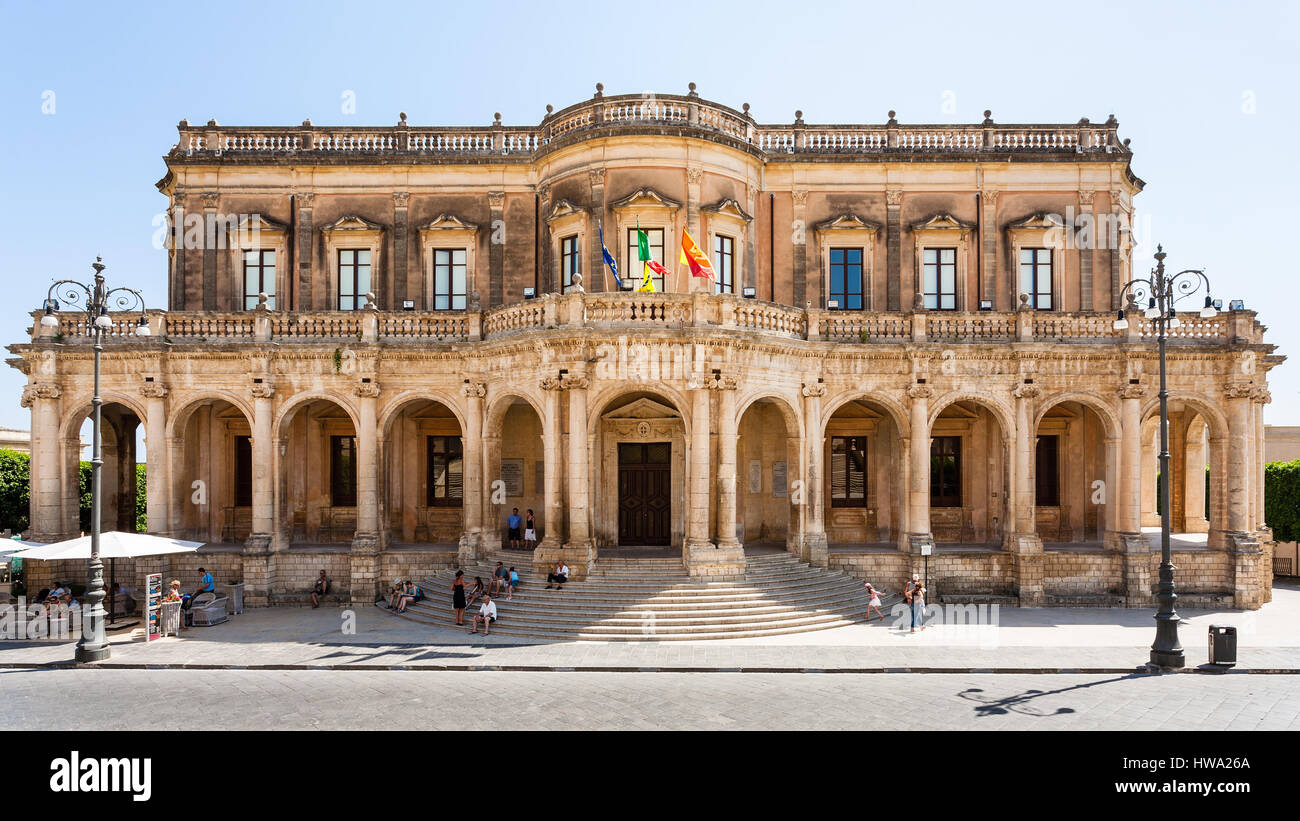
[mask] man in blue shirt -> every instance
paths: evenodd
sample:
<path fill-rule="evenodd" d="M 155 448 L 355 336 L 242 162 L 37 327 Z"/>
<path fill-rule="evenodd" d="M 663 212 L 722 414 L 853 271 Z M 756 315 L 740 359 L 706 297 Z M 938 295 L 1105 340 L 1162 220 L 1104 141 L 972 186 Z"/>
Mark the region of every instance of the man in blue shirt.
<path fill-rule="evenodd" d="M 194 594 L 186 603 L 185 608 L 188 610 L 198 596 L 203 593 L 207 592 L 211 592 L 215 594 L 215 585 L 213 577 L 211 573 L 207 572 L 204 568 L 200 567 L 198 571 L 202 576 L 200 583 Z"/>
<path fill-rule="evenodd" d="M 521 532 L 522 524 L 522 519 L 519 513 L 517 506 L 507 520 L 509 545 L 509 549 L 522 549 L 522 536 Z"/>

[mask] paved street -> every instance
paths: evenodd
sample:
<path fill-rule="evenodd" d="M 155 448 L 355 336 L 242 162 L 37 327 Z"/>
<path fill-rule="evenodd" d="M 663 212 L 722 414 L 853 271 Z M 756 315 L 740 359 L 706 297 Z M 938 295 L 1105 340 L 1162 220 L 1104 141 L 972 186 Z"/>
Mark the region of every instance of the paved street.
<path fill-rule="evenodd" d="M 0 729 L 188 729 L 201 714 L 203 726 L 231 729 L 658 729 L 1098 729 L 1300 730 L 1300 676 L 929 674 L 612 673 L 250 670 L 0 670 Z"/>

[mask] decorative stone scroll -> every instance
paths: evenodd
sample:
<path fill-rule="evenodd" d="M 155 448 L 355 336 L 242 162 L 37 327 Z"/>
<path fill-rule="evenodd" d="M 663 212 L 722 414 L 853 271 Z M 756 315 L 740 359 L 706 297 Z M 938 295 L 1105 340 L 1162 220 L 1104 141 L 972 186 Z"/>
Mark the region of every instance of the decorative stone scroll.
<path fill-rule="evenodd" d="M 36 399 L 49 399 L 58 398 L 61 394 L 61 390 L 58 385 L 46 383 L 29 384 L 24 387 L 21 399 L 21 405 L 25 408 L 30 408 Z"/>
<path fill-rule="evenodd" d="M 169 389 L 164 383 L 152 382 L 146 382 L 139 387 L 139 392 L 142 397 L 159 399 L 164 398 L 168 395 Z"/>

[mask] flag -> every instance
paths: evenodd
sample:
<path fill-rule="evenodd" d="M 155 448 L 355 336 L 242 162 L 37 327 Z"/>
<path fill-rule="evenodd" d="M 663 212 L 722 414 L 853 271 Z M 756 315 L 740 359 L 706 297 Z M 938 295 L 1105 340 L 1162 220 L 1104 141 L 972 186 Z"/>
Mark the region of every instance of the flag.
<path fill-rule="evenodd" d="M 651 270 L 648 264 L 643 266 L 643 279 L 641 285 L 635 290 L 642 292 L 652 293 L 656 292 L 651 274 Z"/>
<path fill-rule="evenodd" d="M 613 275 L 619 289 L 621 290 L 623 286 L 619 274 L 616 262 L 607 248 L 603 240 L 603 226 L 598 225 L 598 229 L 600 236 L 601 249 L 604 263 L 608 266 Z"/>
<path fill-rule="evenodd" d="M 665 267 L 651 258 L 647 234 L 637 227 L 638 254 L 639 261 L 643 262 L 644 277 L 642 285 L 637 291 L 655 292 L 650 278 L 650 271 L 666 278 L 670 275 Z M 650 287 L 646 288 L 648 282 Z"/>
<path fill-rule="evenodd" d="M 688 232 L 684 231 L 679 262 L 689 266 L 693 277 L 715 278 L 715 272 L 708 258 L 698 247 Z"/>

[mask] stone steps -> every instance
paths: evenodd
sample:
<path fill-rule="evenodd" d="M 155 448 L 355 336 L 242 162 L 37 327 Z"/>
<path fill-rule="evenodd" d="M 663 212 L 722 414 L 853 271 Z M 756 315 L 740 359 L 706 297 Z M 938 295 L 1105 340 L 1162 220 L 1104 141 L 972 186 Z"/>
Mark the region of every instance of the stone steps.
<path fill-rule="evenodd" d="M 544 577 L 535 576 L 525 558 L 494 553 L 465 568 L 466 577 L 489 579 L 497 561 L 521 571 L 521 584 L 510 602 L 500 595 L 494 598 L 500 617 L 492 633 L 525 637 L 570 640 L 688 640 L 779 635 L 844 626 L 864 620 L 868 601 L 860 581 L 844 573 L 811 567 L 788 553 L 749 557 L 743 576 L 709 581 L 692 579 L 677 558 L 635 559 L 600 559 L 583 581 L 568 583 L 561 589 L 547 590 Z M 444 571 L 420 580 L 427 599 L 412 605 L 400 617 L 419 623 L 447 627 L 454 621 L 450 592 L 454 571 Z M 886 612 L 899 598 L 892 595 L 881 603 Z M 466 630 L 478 605 L 466 610 Z"/>

